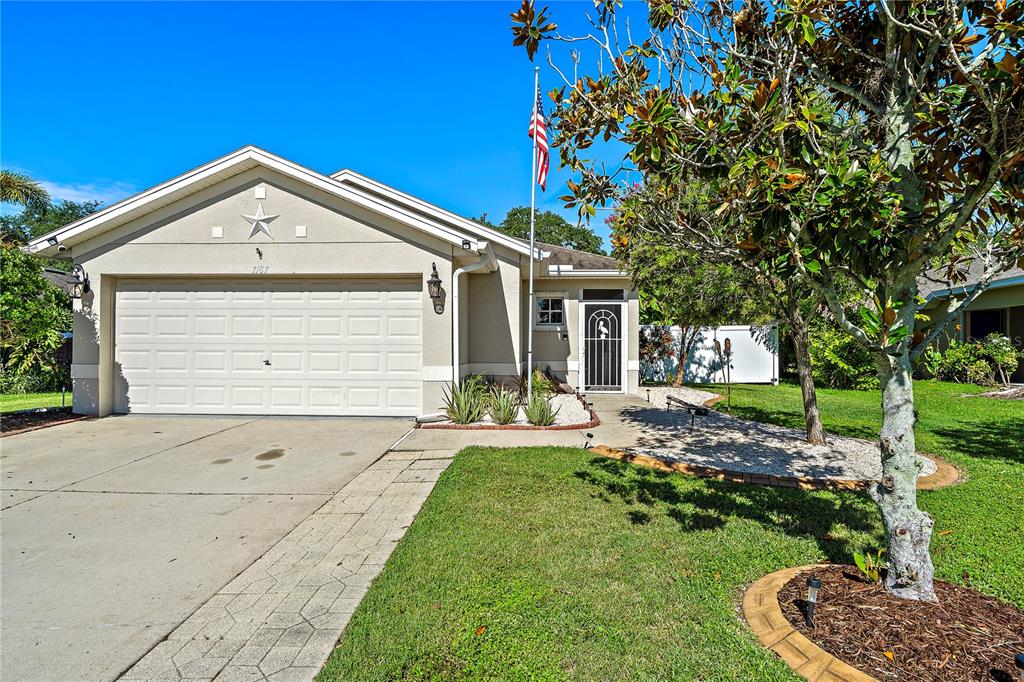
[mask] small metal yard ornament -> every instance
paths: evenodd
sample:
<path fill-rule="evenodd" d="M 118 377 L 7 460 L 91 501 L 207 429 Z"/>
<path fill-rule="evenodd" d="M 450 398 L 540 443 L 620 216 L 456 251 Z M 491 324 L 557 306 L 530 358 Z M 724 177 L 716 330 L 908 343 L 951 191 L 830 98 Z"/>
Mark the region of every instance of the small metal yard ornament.
<path fill-rule="evenodd" d="M 444 312 L 444 292 L 442 288 L 442 282 L 436 268 L 436 263 L 432 263 L 432 273 L 426 283 L 429 297 L 432 299 L 435 313 L 440 314 Z"/>

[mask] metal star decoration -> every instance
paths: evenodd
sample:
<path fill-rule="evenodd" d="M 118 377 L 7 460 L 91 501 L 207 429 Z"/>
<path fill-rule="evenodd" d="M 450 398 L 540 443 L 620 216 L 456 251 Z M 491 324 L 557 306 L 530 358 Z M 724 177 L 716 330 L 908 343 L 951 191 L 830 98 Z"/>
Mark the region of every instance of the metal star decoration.
<path fill-rule="evenodd" d="M 272 239 L 273 237 L 269 228 L 269 223 L 276 219 L 280 215 L 265 215 L 261 200 L 259 201 L 255 215 L 244 215 L 242 216 L 252 227 L 249 237 L 250 239 L 257 234 L 262 232 Z"/>

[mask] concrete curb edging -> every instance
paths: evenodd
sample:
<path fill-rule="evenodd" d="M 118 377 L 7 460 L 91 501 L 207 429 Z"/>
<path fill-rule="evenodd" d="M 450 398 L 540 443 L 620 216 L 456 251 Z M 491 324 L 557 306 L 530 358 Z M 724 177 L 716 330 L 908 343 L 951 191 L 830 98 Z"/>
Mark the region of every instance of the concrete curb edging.
<path fill-rule="evenodd" d="M 546 426 L 538 426 L 530 424 L 458 424 L 433 422 L 417 423 L 415 428 L 430 430 L 511 430 L 534 431 L 565 431 L 578 430 L 597 427 L 602 423 L 596 412 L 588 406 L 585 400 L 577 394 L 576 396 L 584 405 L 590 416 L 590 421 L 582 423 Z"/>
<path fill-rule="evenodd" d="M 81 421 L 96 419 L 96 417 L 87 415 L 81 415 L 62 420 L 43 423 L 11 431 L 0 432 L 0 438 L 12 436 L 52 427 Z"/>
<path fill-rule="evenodd" d="M 791 669 L 811 682 L 826 681 L 867 682 L 879 682 L 875 679 L 826 652 L 794 628 L 784 616 L 778 602 L 778 591 L 791 579 L 801 571 L 825 566 L 821 565 L 809 565 L 784 569 L 767 575 L 753 583 L 745 592 L 742 599 L 742 612 L 745 620 L 762 645 L 776 653 Z"/>
<path fill-rule="evenodd" d="M 741 472 L 676 462 L 668 462 L 651 456 L 631 454 L 602 445 L 591 448 L 594 453 L 610 458 L 671 473 L 675 473 L 731 482 L 808 490 L 865 490 L 873 481 L 849 479 L 819 479 L 804 477 L 795 477 Z M 953 484 L 961 480 L 960 472 L 950 464 L 936 457 L 928 456 L 936 462 L 938 468 L 935 474 L 919 478 L 917 487 L 921 490 L 936 490 Z"/>

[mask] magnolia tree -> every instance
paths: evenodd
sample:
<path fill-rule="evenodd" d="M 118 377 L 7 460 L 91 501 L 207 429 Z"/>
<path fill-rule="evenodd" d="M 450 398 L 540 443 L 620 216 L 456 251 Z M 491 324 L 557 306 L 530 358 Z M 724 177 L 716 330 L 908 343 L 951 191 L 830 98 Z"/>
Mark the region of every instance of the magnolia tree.
<path fill-rule="evenodd" d="M 735 267 L 743 252 L 735 248 L 735 241 L 723 238 L 724 225 L 713 212 L 713 195 L 708 184 L 701 182 L 682 187 L 669 187 L 651 182 L 630 188 L 621 198 L 612 222 L 614 253 L 624 264 L 638 290 L 652 294 L 660 310 L 670 312 L 682 329 L 680 357 L 687 356 L 702 326 L 711 326 L 741 318 L 755 324 L 781 319 L 793 345 L 803 403 L 807 440 L 813 444 L 825 444 L 825 435 L 817 402 L 809 349 L 809 318 L 820 307 L 821 299 L 803 277 L 779 272 L 770 258 L 751 267 Z M 681 237 L 673 228 L 681 220 L 698 227 L 699 240 Z M 566 196 L 568 203 L 577 204 L 575 196 Z M 763 334 L 762 342 L 770 343 L 769 335 Z M 682 382 L 682 364 L 676 384 Z"/>
<path fill-rule="evenodd" d="M 592 30 L 578 35 L 562 35 L 551 18 L 527 1 L 512 17 L 514 38 L 533 57 L 542 41 L 588 47 L 596 57 L 592 72 L 552 93 L 556 106 L 552 115 L 562 162 L 580 175 L 572 196 L 582 215 L 624 195 L 621 169 L 631 169 L 663 188 L 664 196 L 656 205 L 636 205 L 638 221 L 648 217 L 684 242 L 704 242 L 732 249 L 739 263 L 803 277 L 825 298 L 837 323 L 872 353 L 882 391 L 881 480 L 870 490 L 881 509 L 888 542 L 887 590 L 905 599 L 936 600 L 929 549 L 933 520 L 916 506 L 916 481 L 922 464 L 915 451 L 915 416 L 911 363 L 960 311 L 981 293 L 996 273 L 1022 256 L 1024 238 L 1024 66 L 1024 2 L 950 0 L 778 1 L 650 0 L 646 26 L 629 26 L 619 2 L 599 1 L 589 18 Z M 924 333 L 915 330 L 919 276 L 930 267 L 941 267 L 952 284 L 958 281 L 972 258 L 985 265 L 981 281 L 947 306 Z M 715 211 L 723 228 L 709 232 L 683 213 L 671 217 L 675 190 L 696 176 L 713 183 L 721 203 Z M 626 144 L 622 168 L 607 169 L 585 158 L 585 150 L 603 139 Z M 840 292 L 846 281 L 859 291 L 862 304 L 849 307 Z M 547 52 L 550 65 L 562 75 L 558 49 Z"/>

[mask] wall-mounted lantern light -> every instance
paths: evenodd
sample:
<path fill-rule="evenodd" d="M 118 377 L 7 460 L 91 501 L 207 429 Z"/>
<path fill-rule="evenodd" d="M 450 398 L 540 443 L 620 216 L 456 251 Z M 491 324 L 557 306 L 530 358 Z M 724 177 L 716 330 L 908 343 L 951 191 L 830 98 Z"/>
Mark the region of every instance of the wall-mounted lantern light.
<path fill-rule="evenodd" d="M 440 314 L 444 312 L 444 292 L 442 288 L 442 283 L 436 268 L 436 263 L 432 263 L 432 272 L 430 278 L 426 281 L 428 294 L 432 300 L 435 313 Z"/>
<path fill-rule="evenodd" d="M 91 290 L 89 278 L 82 265 L 78 264 L 73 267 L 71 274 L 73 278 L 70 282 L 70 293 L 72 298 L 77 299 L 81 299 L 84 294 L 88 294 Z"/>

